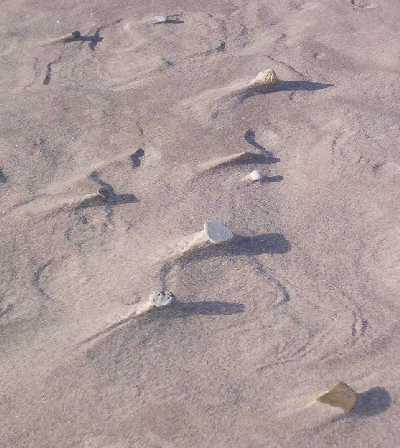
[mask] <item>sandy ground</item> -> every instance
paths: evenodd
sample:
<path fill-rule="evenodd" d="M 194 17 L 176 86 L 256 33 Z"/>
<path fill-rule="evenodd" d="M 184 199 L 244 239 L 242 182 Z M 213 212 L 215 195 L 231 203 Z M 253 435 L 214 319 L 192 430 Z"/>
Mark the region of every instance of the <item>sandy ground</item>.
<path fill-rule="evenodd" d="M 129 0 L 1 0 L 0 25 L 0 443 L 2 447 L 68 448 L 159 448 L 398 447 L 400 442 L 399 325 L 400 255 L 399 196 L 400 166 L 399 58 L 400 4 L 397 0 L 171 0 L 159 1 Z M 208 218 L 225 221 L 238 236 L 233 243 L 179 261 L 165 274 L 165 286 L 177 296 L 177 305 L 135 317 L 134 311 L 157 285 L 159 261 L 182 239 L 200 230 Z M 316 396 L 338 381 L 345 381 L 362 395 L 352 414 L 315 402 Z M 265 68 L 273 68 L 285 82 L 274 90 L 235 95 L 236 90 Z M 213 159 L 252 150 L 262 158 L 204 171 Z M 182 13 L 182 23 L 151 25 L 153 15 Z M 241 178 L 257 167 L 267 179 L 248 186 Z M 89 199 L 101 186 L 109 192 L 107 201 Z M 80 41 L 63 42 L 74 31 L 81 31 Z"/>

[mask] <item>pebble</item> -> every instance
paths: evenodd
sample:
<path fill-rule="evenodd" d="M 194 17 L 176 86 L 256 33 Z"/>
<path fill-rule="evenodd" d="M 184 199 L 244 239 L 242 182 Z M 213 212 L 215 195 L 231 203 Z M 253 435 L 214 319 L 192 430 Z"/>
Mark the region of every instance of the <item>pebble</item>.
<path fill-rule="evenodd" d="M 175 296 L 171 291 L 167 290 L 157 290 L 159 291 L 154 291 L 150 294 L 149 298 L 150 304 L 157 308 L 164 307 L 172 304 L 176 301 L 176 297 Z"/>
<path fill-rule="evenodd" d="M 211 220 L 204 223 L 204 231 L 209 241 L 215 244 L 217 244 L 231 240 L 233 237 L 233 232 L 224 223 L 220 221 Z"/>
<path fill-rule="evenodd" d="M 273 69 L 268 69 L 266 70 L 258 73 L 257 75 L 251 83 L 252 85 L 267 86 L 272 86 L 278 84 L 280 81 L 276 73 Z"/>
<path fill-rule="evenodd" d="M 358 394 L 349 386 L 346 383 L 340 382 L 333 387 L 326 393 L 319 397 L 318 396 L 318 401 L 325 404 L 328 404 L 335 407 L 340 407 L 345 411 L 349 412 L 356 406 L 358 398 Z"/>
<path fill-rule="evenodd" d="M 251 173 L 246 176 L 245 175 L 245 180 L 252 183 L 254 182 L 261 181 L 263 177 L 259 170 L 253 170 Z"/>

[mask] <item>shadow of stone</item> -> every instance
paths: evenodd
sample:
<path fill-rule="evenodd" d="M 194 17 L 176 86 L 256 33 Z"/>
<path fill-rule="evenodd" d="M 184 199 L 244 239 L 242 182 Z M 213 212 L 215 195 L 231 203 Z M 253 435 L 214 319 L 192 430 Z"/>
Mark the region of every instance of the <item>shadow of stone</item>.
<path fill-rule="evenodd" d="M 217 245 L 212 245 L 194 252 L 190 252 L 181 256 L 180 258 L 171 260 L 164 262 L 160 269 L 160 284 L 163 289 L 166 289 L 167 277 L 175 266 L 182 268 L 187 264 L 192 262 L 227 256 L 251 256 L 265 254 L 283 254 L 289 251 L 291 247 L 289 242 L 282 234 L 276 233 L 270 233 L 268 234 L 262 234 L 252 237 L 237 235 L 228 243 Z"/>
<path fill-rule="evenodd" d="M 176 302 L 168 306 L 160 308 L 154 308 L 141 315 L 133 314 L 105 328 L 80 342 L 78 346 L 86 344 L 100 337 L 109 335 L 127 324 L 134 323 L 139 326 L 142 323 L 150 323 L 158 320 L 182 318 L 188 318 L 191 316 L 204 316 L 233 315 L 245 312 L 245 305 L 240 303 L 225 302 L 219 301 L 204 300 L 197 302 Z"/>
<path fill-rule="evenodd" d="M 114 193 L 106 195 L 105 194 L 92 197 L 86 199 L 81 202 L 77 208 L 82 209 L 94 207 L 107 206 L 111 206 L 124 204 L 135 203 L 139 202 L 139 199 L 135 195 L 131 194 L 119 194 Z"/>
<path fill-rule="evenodd" d="M 131 163 L 133 168 L 139 167 L 141 164 L 141 159 L 144 157 L 145 153 L 144 149 L 142 148 L 140 148 L 132 154 L 130 156 Z"/>
<path fill-rule="evenodd" d="M 368 417 L 380 414 L 384 412 L 389 409 L 392 403 L 391 397 L 389 393 L 385 388 L 379 387 L 374 387 L 365 392 L 359 394 L 358 400 L 355 408 L 353 409 L 352 414 L 362 417 Z"/>
<path fill-rule="evenodd" d="M 282 234 L 276 233 L 269 233 L 252 236 L 244 236 L 236 234 L 230 242 L 218 245 L 212 245 L 196 253 L 187 255 L 187 258 L 194 258 L 205 259 L 214 257 L 229 256 L 251 256 L 265 254 L 282 254 L 288 252 L 290 249 L 290 243 Z"/>
<path fill-rule="evenodd" d="M 270 163 L 275 163 L 280 162 L 280 159 L 275 157 L 272 152 L 262 145 L 256 141 L 256 135 L 254 129 L 249 129 L 245 132 L 244 137 L 245 141 L 259 151 L 261 151 L 268 159 Z M 283 176 L 274 176 L 270 177 L 265 177 L 262 182 L 279 182 L 283 180 Z"/>
<path fill-rule="evenodd" d="M 100 32 L 101 28 L 98 28 L 94 34 L 92 35 L 82 35 L 79 31 L 75 31 L 71 33 L 71 35 L 64 39 L 64 43 L 79 42 L 88 42 L 89 48 L 93 51 L 94 51 L 97 45 L 104 40 L 104 38 L 100 36 Z"/>
<path fill-rule="evenodd" d="M 0 185 L 1 183 L 5 183 L 7 182 L 7 178 L 5 174 L 3 172 L 1 168 L 0 171 Z"/>
<path fill-rule="evenodd" d="M 265 176 L 261 181 L 261 183 L 268 183 L 281 182 L 283 180 L 283 176 L 281 175 L 276 175 L 274 176 Z"/>
<path fill-rule="evenodd" d="M 281 81 L 280 83 L 274 86 L 257 86 L 251 87 L 244 92 L 240 97 L 240 101 L 242 102 L 251 97 L 258 95 L 263 95 L 272 93 L 277 92 L 286 91 L 290 92 L 303 91 L 313 91 L 325 89 L 335 86 L 333 84 L 323 83 L 308 81 Z"/>
<path fill-rule="evenodd" d="M 265 153 L 270 156 L 272 156 L 272 152 L 260 144 L 256 141 L 256 135 L 254 130 L 250 129 L 249 129 L 245 132 L 244 137 L 245 141 L 257 149 Z"/>
<path fill-rule="evenodd" d="M 164 318 L 183 318 L 196 315 L 201 316 L 232 315 L 242 313 L 245 311 L 245 305 L 240 303 L 236 303 L 217 301 L 204 300 L 197 302 L 177 302 L 165 308 L 155 308 L 148 313 L 148 317 L 149 319 L 161 317 Z"/>
<path fill-rule="evenodd" d="M 87 199 L 80 204 L 79 208 L 84 208 L 102 206 L 107 206 L 111 210 L 112 206 L 117 205 L 133 203 L 139 202 L 139 200 L 134 194 L 126 193 L 120 194 L 115 192 L 114 188 L 109 184 L 101 179 L 96 171 L 93 171 L 89 176 L 90 179 L 95 182 L 99 185 L 98 196 Z"/>

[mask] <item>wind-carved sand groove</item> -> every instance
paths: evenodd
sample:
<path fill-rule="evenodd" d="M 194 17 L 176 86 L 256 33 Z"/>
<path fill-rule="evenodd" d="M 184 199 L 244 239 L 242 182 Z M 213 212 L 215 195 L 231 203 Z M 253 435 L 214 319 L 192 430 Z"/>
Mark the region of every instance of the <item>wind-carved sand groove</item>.
<path fill-rule="evenodd" d="M 105 186 L 111 194 L 107 198 L 98 192 L 88 193 L 64 193 L 73 186 L 81 183 L 80 188 L 81 190 L 87 179 L 91 179 L 91 175 L 120 162 L 124 160 L 135 168 L 142 164 L 144 156 L 144 150 L 141 148 L 132 154 L 131 150 L 122 152 L 110 160 L 103 161 L 93 165 L 89 172 L 78 176 L 69 178 L 66 182 L 59 182 L 49 185 L 43 193 L 39 193 L 34 197 L 20 202 L 10 207 L 8 210 L 0 211 L 0 218 L 11 214 L 28 214 L 59 213 L 68 210 L 74 210 L 80 208 L 113 205 L 136 202 L 138 201 L 135 195 L 127 193 L 123 194 L 116 194 L 112 188 L 108 185 L 100 182 L 99 186 Z M 2 181 L 6 181 L 7 177 L 0 171 L 0 187 Z M 40 147 L 46 143 L 40 138 Z"/>
<path fill-rule="evenodd" d="M 75 31 L 70 34 L 52 39 L 47 42 L 42 43 L 41 46 L 46 47 L 48 46 L 63 45 L 60 55 L 55 59 L 46 65 L 46 72 L 43 81 L 43 85 L 49 85 L 52 79 L 52 70 L 54 65 L 62 62 L 63 60 L 66 45 L 77 43 L 79 44 L 78 48 L 81 49 L 84 43 L 88 43 L 88 47 L 93 51 L 96 49 L 97 45 L 103 41 L 103 37 L 100 36 L 100 32 L 119 23 L 123 20 L 119 19 L 111 23 L 97 27 L 93 30 L 89 31 L 88 35 L 84 35 L 79 31 Z"/>
<path fill-rule="evenodd" d="M 361 337 L 365 336 L 369 324 L 367 319 L 364 316 L 361 306 L 357 303 L 355 299 L 351 298 L 349 295 L 342 291 L 337 288 L 337 290 L 341 295 L 348 303 L 352 313 L 353 321 L 351 327 L 351 334 L 353 338 L 352 344 L 356 344 L 356 343 Z"/>
<path fill-rule="evenodd" d="M 332 139 L 330 150 L 332 155 L 332 163 L 335 164 L 336 158 L 336 150 L 338 146 L 339 141 L 342 136 L 344 132 L 345 131 L 338 131 L 334 136 Z M 340 147 L 339 149 L 340 153 L 339 155 L 341 156 L 343 155 L 340 150 Z"/>
<path fill-rule="evenodd" d="M 335 326 L 329 327 L 323 331 L 318 332 L 308 327 L 307 321 L 298 316 L 296 312 L 296 305 L 297 299 L 301 300 L 302 313 L 306 314 L 307 307 L 313 303 L 304 302 L 301 292 L 297 290 L 296 286 L 286 280 L 284 282 L 278 279 L 272 271 L 254 257 L 248 260 L 258 273 L 266 279 L 268 283 L 273 285 L 276 289 L 276 298 L 274 307 L 271 311 L 274 316 L 274 321 L 278 323 L 282 319 L 289 319 L 291 323 L 288 328 L 294 327 L 298 333 L 292 340 L 286 340 L 280 348 L 276 351 L 272 357 L 275 361 L 264 364 L 258 365 L 257 369 L 260 371 L 268 370 L 278 366 L 284 365 L 302 360 L 311 357 L 319 356 L 322 360 L 329 358 L 329 354 L 323 354 L 321 350 L 323 346 L 328 346 L 331 339 L 331 335 L 335 337 L 336 330 Z M 340 346 L 343 351 L 345 346 L 349 353 L 359 340 L 367 334 L 369 324 L 363 313 L 362 308 L 357 304 L 355 300 L 349 297 L 338 288 L 331 286 L 332 294 L 335 297 L 342 297 L 348 320 L 352 323 L 347 332 L 343 332 L 342 336 L 344 345 Z M 285 314 L 275 314 L 283 311 Z"/>
<path fill-rule="evenodd" d="M 369 246 L 363 255 L 362 264 L 372 278 L 376 280 L 381 290 L 389 294 L 390 300 L 397 295 L 400 284 L 400 226 L 395 226 L 384 223 L 380 227 L 380 232 L 373 237 Z"/>
<path fill-rule="evenodd" d="M 59 56 L 59 57 L 52 61 L 47 64 L 46 69 L 46 74 L 44 79 L 43 82 L 44 85 L 49 85 L 51 81 L 52 73 L 52 69 L 53 65 L 58 64 L 62 59 L 62 55 Z"/>
<path fill-rule="evenodd" d="M 31 199 L 26 200 L 20 203 L 15 205 L 2 214 L 4 216 L 12 214 L 27 215 L 34 215 L 54 213 L 60 213 L 66 210 L 70 210 L 78 208 L 81 206 L 89 206 L 92 204 L 104 205 L 104 199 L 100 197 L 98 193 L 80 194 L 59 194 L 41 194 Z"/>
<path fill-rule="evenodd" d="M 113 37 L 118 46 L 118 52 L 113 52 L 102 67 L 99 74 L 103 82 L 109 88 L 116 91 L 130 90 L 153 81 L 167 70 L 173 69 L 177 64 L 191 64 L 193 59 L 205 57 L 225 52 L 226 40 L 218 22 L 210 26 L 210 17 L 205 13 L 198 13 L 188 17 L 183 17 L 183 23 L 178 22 L 170 24 L 156 25 L 151 23 L 153 17 L 147 16 L 143 18 L 138 22 L 127 21 Z M 189 47 L 185 44 L 192 38 L 192 27 L 196 27 L 196 44 Z M 157 53 L 153 50 L 157 47 L 162 48 Z"/>
<path fill-rule="evenodd" d="M 41 283 L 42 276 L 43 274 L 51 264 L 53 262 L 52 258 L 45 263 L 41 265 L 34 271 L 33 276 L 33 284 L 36 289 L 40 292 L 41 296 L 47 300 L 51 300 L 51 298 L 44 289 Z"/>
<path fill-rule="evenodd" d="M 113 207 L 125 204 L 129 204 L 138 202 L 138 198 L 134 194 L 128 193 L 120 194 L 115 192 L 112 188 L 91 193 L 85 193 L 81 194 L 75 193 L 41 194 L 31 199 L 27 200 L 15 205 L 10 209 L 5 211 L 0 218 L 15 216 L 54 216 L 61 213 L 83 209 L 97 207 L 104 207 L 107 218 L 110 218 L 113 212 Z"/>
<path fill-rule="evenodd" d="M 280 317 L 275 311 L 274 319 L 277 323 L 284 319 L 288 319 L 291 323 L 290 327 L 294 327 L 295 331 L 295 335 L 280 345 L 279 349 L 275 351 L 271 357 L 275 360 L 264 365 L 257 365 L 257 371 L 265 371 L 277 366 L 281 366 L 290 363 L 298 361 L 306 357 L 308 354 L 313 353 L 315 344 L 313 344 L 316 335 L 307 327 L 306 322 L 302 322 L 294 313 L 290 311 L 290 303 L 294 295 L 297 297 L 299 296 L 293 292 L 298 288 L 291 284 L 290 293 L 288 287 L 283 284 L 271 270 L 266 267 L 255 257 L 248 260 L 248 263 L 253 266 L 257 273 L 266 279 L 267 283 L 272 284 L 276 289 L 276 298 L 274 306 L 278 312 L 281 307 L 286 306 L 282 309 L 283 315 Z"/>

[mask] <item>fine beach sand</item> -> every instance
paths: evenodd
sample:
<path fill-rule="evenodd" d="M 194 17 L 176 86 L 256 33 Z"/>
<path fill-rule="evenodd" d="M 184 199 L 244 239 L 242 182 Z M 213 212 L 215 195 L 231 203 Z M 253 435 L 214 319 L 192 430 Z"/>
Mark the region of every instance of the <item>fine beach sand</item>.
<path fill-rule="evenodd" d="M 0 446 L 7 448 L 175 448 L 398 447 L 400 442 L 399 374 L 400 312 L 400 76 L 400 4 L 398 0 L 93 0 L 1 0 L 0 25 Z M 230 244 L 200 251 L 169 266 L 160 282 L 160 262 L 211 218 L 226 222 L 236 235 Z M 360 393 L 359 402 L 351 414 L 315 401 L 318 396 L 340 380 Z M 177 304 L 136 316 L 150 293 L 161 285 L 176 294 Z M 270 90 L 242 90 L 251 79 L 266 68 L 273 68 L 283 82 Z M 181 23 L 151 25 L 153 16 L 182 13 Z M 265 176 L 262 182 L 246 183 L 242 179 L 256 168 Z M 217 162 L 248 150 L 258 155 L 228 163 Z M 67 42 L 73 31 L 80 31 L 80 40 Z M 107 198 L 95 195 L 101 186 Z"/>

